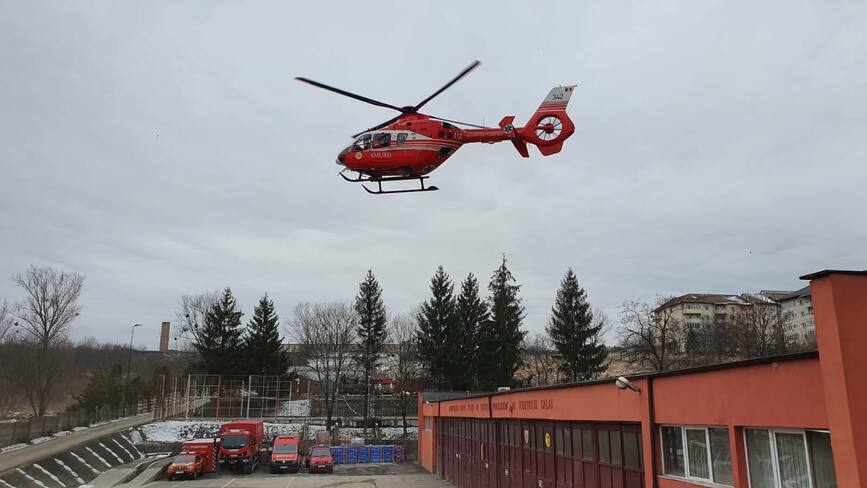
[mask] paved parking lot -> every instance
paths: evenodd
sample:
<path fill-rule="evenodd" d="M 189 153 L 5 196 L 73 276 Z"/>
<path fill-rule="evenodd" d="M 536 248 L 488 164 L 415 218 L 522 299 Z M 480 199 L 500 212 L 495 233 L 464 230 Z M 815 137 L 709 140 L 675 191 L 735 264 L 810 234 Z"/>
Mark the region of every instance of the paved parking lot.
<path fill-rule="evenodd" d="M 261 467 L 252 475 L 240 475 L 227 471 L 207 475 L 197 480 L 171 481 L 157 481 L 146 486 L 156 488 L 323 488 L 336 486 L 358 488 L 441 488 L 452 487 L 450 483 L 438 479 L 412 463 L 393 464 L 336 465 L 333 474 L 310 474 L 303 470 L 297 474 L 288 474 L 270 475 L 267 467 Z"/>

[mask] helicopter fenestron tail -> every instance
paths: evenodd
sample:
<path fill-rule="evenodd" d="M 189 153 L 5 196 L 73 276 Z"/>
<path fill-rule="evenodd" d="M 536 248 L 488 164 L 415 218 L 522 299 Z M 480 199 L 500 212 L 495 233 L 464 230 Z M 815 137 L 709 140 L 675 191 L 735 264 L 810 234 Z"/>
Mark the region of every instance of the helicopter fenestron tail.
<path fill-rule="evenodd" d="M 575 132 L 574 124 L 567 114 L 566 108 L 576 85 L 553 87 L 524 127 L 514 129 L 519 137 L 511 140 L 520 154 L 524 157 L 528 157 L 527 142 L 537 146 L 542 155 L 546 156 L 558 153 L 562 148 L 563 142 Z M 506 126 L 511 126 L 514 116 L 504 117 L 499 126 L 507 131 Z"/>

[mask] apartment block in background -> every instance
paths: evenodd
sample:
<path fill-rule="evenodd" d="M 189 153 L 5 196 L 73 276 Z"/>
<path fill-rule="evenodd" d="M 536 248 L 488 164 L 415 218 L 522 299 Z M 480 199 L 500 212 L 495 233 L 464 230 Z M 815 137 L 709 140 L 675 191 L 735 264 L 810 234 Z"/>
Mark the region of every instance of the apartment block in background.
<path fill-rule="evenodd" d="M 787 339 L 799 343 L 808 343 L 815 342 L 816 335 L 813 312 L 812 299 L 809 285 L 799 290 L 790 293 L 778 299 L 781 309 L 782 318 Z"/>

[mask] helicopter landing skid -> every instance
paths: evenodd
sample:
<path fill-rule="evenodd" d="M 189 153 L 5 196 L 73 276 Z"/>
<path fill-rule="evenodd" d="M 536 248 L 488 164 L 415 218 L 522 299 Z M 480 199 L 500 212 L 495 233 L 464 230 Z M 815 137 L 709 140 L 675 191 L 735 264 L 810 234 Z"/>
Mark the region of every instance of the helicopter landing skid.
<path fill-rule="evenodd" d="M 430 178 L 427 176 L 414 175 L 410 176 L 366 176 L 361 173 L 359 173 L 357 178 L 348 178 L 342 171 L 338 173 L 343 179 L 349 182 L 360 183 L 365 183 L 369 182 L 377 184 L 377 188 L 373 191 L 364 184 L 360 185 L 369 193 L 378 195 L 420 192 L 437 191 L 438 187 L 432 185 L 425 188 L 424 180 Z M 409 181 L 412 180 L 418 180 L 421 188 L 396 190 L 385 190 L 381 187 L 383 182 L 400 181 Z"/>

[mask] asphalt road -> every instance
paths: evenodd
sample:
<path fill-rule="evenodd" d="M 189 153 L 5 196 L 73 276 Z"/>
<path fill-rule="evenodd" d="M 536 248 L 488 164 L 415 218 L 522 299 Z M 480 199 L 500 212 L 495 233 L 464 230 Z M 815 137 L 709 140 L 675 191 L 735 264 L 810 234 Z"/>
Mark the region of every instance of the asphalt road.
<path fill-rule="evenodd" d="M 153 413 L 149 413 L 113 422 L 77 432 L 39 444 L 0 454 L 0 475 L 12 469 L 29 464 L 38 460 L 64 452 L 81 443 L 87 442 L 109 434 L 147 423 L 153 421 Z"/>
<path fill-rule="evenodd" d="M 224 471 L 219 474 L 208 474 L 198 480 L 170 481 L 164 480 L 148 484 L 148 488 L 323 488 L 340 486 L 350 488 L 441 488 L 453 487 L 449 482 L 438 479 L 415 464 L 407 462 L 399 464 L 343 465 L 336 465 L 333 474 L 310 474 L 303 470 L 298 474 L 269 474 L 267 467 L 262 467 L 251 475 L 239 475 Z"/>

